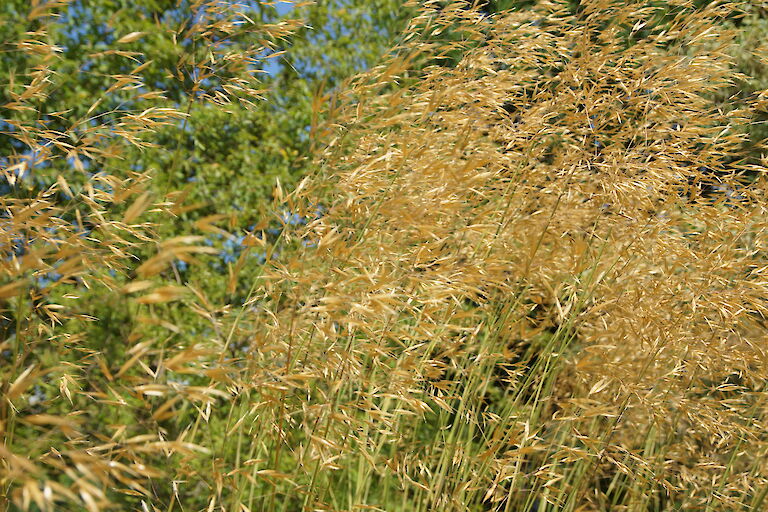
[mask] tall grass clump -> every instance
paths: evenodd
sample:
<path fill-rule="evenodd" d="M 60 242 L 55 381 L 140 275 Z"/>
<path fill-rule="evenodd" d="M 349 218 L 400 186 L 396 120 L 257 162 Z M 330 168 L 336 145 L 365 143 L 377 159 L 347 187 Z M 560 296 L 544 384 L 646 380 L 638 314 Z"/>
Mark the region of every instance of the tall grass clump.
<path fill-rule="evenodd" d="M 327 98 L 330 123 L 316 133 L 326 144 L 317 154 L 317 171 L 288 199 L 294 209 L 305 208 L 311 220 L 305 230 L 285 230 L 284 241 L 298 247 L 291 257 L 268 267 L 230 333 L 250 339 L 238 414 L 227 421 L 257 475 L 272 478 L 248 505 L 259 510 L 663 510 L 759 510 L 764 506 L 766 429 L 764 414 L 765 213 L 763 167 L 744 164 L 745 130 L 764 107 L 764 93 L 739 110 L 716 102 L 716 93 L 738 78 L 730 52 L 733 34 L 720 28 L 724 20 L 740 17 L 740 5 L 591 1 L 540 3 L 530 9 L 487 17 L 466 5 L 429 3 L 419 13 L 388 60 Z M 320 218 L 311 216 L 318 201 L 328 206 Z"/>
<path fill-rule="evenodd" d="M 40 208 L 45 195 L 23 201 L 3 196 L 8 247 L 19 234 L 35 233 L 23 254 L 5 256 L 6 283 L 0 290 L 16 326 L 6 342 L 12 364 L 3 366 L 1 480 L 10 509 L 328 511 L 762 510 L 767 487 L 765 397 L 766 227 L 764 161 L 744 152 L 763 143 L 746 140 L 768 105 L 765 90 L 732 107 L 717 95 L 741 79 L 731 53 L 735 35 L 721 26 L 738 18 L 747 4 L 592 0 L 574 3 L 544 0 L 531 8 L 488 15 L 463 2 L 425 2 L 384 62 L 316 100 L 323 121 L 314 125 L 314 171 L 289 193 L 276 186 L 272 211 L 282 220 L 280 234 L 271 238 L 257 228 L 245 241 L 267 254 L 255 280 L 237 284 L 243 258 L 229 267 L 230 285 L 250 288 L 244 306 L 216 305 L 193 282 L 172 284 L 171 261 L 207 251 L 188 236 L 161 242 L 153 227 L 175 212 L 175 195 L 154 205 L 138 185 L 150 177 L 116 174 L 109 186 L 69 194 L 95 227 L 58 240 L 69 211 Z M 121 349 L 108 351 L 71 315 L 41 322 L 23 283 L 63 265 L 69 271 L 62 303 L 48 301 L 50 314 L 63 316 L 85 276 L 124 293 L 137 318 Z M 87 152 L 116 162 L 98 143 L 130 144 L 135 139 L 118 130 L 100 134 Z M 45 63 L 56 61 L 41 29 L 26 48 Z M 164 120 L 132 112 L 117 118 L 137 132 Z M 131 255 L 146 257 L 119 279 L 108 274 L 110 266 L 121 272 Z M 199 331 L 174 320 L 182 307 L 195 314 Z M 38 82 L 43 89 L 56 80 L 47 63 Z M 30 391 L 36 383 L 45 394 L 45 412 Z M 154 223 L 137 221 L 150 206 L 159 214 Z M 9 125 L 36 127 L 36 114 L 29 121 L 5 120 Z M 168 119 L 182 119 L 185 110 L 161 110 Z M 67 257 L 77 257 L 81 266 L 66 267 Z M 237 89 L 247 101 L 256 91 Z M 144 255 L 140 242 L 158 250 Z"/>

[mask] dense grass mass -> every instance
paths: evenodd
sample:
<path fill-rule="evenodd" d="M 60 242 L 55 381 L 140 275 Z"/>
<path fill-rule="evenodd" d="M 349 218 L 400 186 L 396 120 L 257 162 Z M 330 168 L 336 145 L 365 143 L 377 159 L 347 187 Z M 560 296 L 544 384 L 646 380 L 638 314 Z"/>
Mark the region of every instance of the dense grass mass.
<path fill-rule="evenodd" d="M 79 2 L 32 2 L 26 19 L 34 30 L 5 30 L 2 119 L 4 194 L 0 196 L 1 305 L 0 502 L 4 510 L 293 511 L 756 511 L 768 509 L 766 342 L 768 224 L 763 131 L 768 105 L 764 45 L 745 58 L 745 27 L 764 26 L 765 13 L 746 2 L 548 0 L 503 6 L 431 1 L 404 5 L 412 19 L 378 64 L 314 97 L 305 175 L 287 187 L 277 179 L 271 200 L 245 206 L 263 217 L 236 237 L 233 217 L 187 200 L 212 185 L 192 180 L 184 190 L 170 190 L 168 177 L 184 167 L 186 118 L 241 116 L 261 104 L 258 62 L 304 25 L 299 21 L 264 22 L 249 16 L 249 3 L 198 0 L 175 5 L 178 26 L 157 17 L 157 32 L 129 32 L 88 58 L 124 59 L 127 66 L 99 96 L 67 111 L 41 111 L 69 72 L 53 42 L 57 21 Z M 157 68 L 140 51 L 145 36 L 159 49 Z M 130 164 L 155 153 L 162 167 L 138 170 Z M 238 249 L 224 254 L 207 242 L 212 233 Z"/>

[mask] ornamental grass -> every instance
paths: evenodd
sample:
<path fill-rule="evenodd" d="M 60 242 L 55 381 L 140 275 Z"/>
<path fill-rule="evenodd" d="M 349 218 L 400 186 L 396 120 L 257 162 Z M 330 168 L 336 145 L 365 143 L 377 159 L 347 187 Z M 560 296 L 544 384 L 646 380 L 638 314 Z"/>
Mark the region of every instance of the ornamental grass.
<path fill-rule="evenodd" d="M 7 311 L 0 453 L 6 508 L 16 510 L 400 511 L 754 511 L 765 509 L 768 490 L 766 400 L 766 165 L 749 136 L 765 116 L 768 92 L 723 102 L 718 93 L 743 81 L 732 54 L 736 33 L 724 23 L 748 15 L 747 4 L 589 0 L 578 3 L 550 0 L 488 16 L 467 3 L 424 2 L 382 64 L 317 97 L 311 173 L 289 190 L 277 184 L 271 209 L 281 227 L 276 237 L 256 227 L 244 242 L 247 250 L 228 267 L 230 289 L 236 289 L 251 247 L 267 254 L 242 303 L 216 304 L 192 280 L 174 283 L 173 260 L 204 253 L 193 230 L 216 229 L 203 222 L 173 240 L 159 240 L 153 229 L 178 208 L 177 195 L 153 203 L 141 188 L 152 176 L 127 176 L 72 192 L 71 211 L 47 206 L 45 195 L 22 200 L 3 195 L 4 285 L 0 290 Z M 73 143 L 67 134 L 43 134 L 35 113 L 22 132 L 52 142 L 40 148 L 74 158 L 80 150 L 108 158 L 107 140 L 132 144 L 133 134 L 184 113 L 157 109 L 127 114 Z M 100 293 L 138 315 L 118 351 L 90 338 L 74 294 L 98 277 Z M 41 62 L 13 101 L 22 118 L 28 101 L 52 82 L 45 60 L 55 58 L 37 34 L 23 48 Z M 24 283 L 55 268 L 68 295 L 40 307 Z M 188 325 L 174 320 L 180 310 L 192 311 L 199 320 Z M 32 399 L 36 384 L 47 390 L 44 404 Z M 17 239 L 29 240 L 23 255 L 12 255 Z M 226 100 L 251 99 L 251 90 L 241 89 Z M 64 174 L 52 194 L 72 187 Z M 128 268 L 121 282 L 107 270 Z"/>

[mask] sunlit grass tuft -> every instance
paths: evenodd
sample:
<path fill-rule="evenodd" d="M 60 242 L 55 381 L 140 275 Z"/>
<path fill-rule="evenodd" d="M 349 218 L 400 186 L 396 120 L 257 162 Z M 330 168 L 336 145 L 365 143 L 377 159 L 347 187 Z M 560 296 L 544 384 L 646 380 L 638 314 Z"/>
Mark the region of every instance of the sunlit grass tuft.
<path fill-rule="evenodd" d="M 112 505 L 150 510 L 334 511 L 759 510 L 764 507 L 766 480 L 765 359 L 766 231 L 764 167 L 745 163 L 743 128 L 764 108 L 763 93 L 742 109 L 719 109 L 712 96 L 735 79 L 729 32 L 719 27 L 743 6 L 724 2 L 695 9 L 686 3 L 599 2 L 541 2 L 531 9 L 484 16 L 464 4 L 425 3 L 386 61 L 316 101 L 327 121 L 315 127 L 315 172 L 291 192 L 276 186 L 272 208 L 283 223 L 276 238 L 255 230 L 243 244 L 264 251 L 264 264 L 242 307 L 216 304 L 193 283 L 171 282 L 170 264 L 210 252 L 193 235 L 160 242 L 142 213 L 174 214 L 175 202 L 151 200 L 143 176 L 116 177 L 106 201 L 125 190 L 118 221 L 85 191 L 77 196 L 106 238 L 72 232 L 64 248 L 90 264 L 68 268 L 68 280 L 90 272 L 123 295 L 104 295 L 138 316 L 119 351 L 88 338 L 77 317 L 37 321 L 19 280 L 49 271 L 49 252 L 5 258 L 9 285 L 0 288 L 19 325 L 11 342 L 13 369 L 4 374 L 2 473 L 6 491 L 19 508 L 53 509 L 66 501 L 95 511 Z M 17 206 L 5 197 L 9 240 L 42 226 L 56 226 L 67 218 L 41 195 Z M 109 280 L 107 268 L 121 269 L 140 243 L 156 248 L 124 279 Z M 174 321 L 174 308 L 189 308 L 209 330 L 204 335 Z M 46 412 L 34 410 L 29 389 L 44 381 Z M 229 265 L 231 291 L 245 262 Z M 239 89 L 231 101 L 251 98 L 251 90 Z M 214 231 L 217 216 L 196 227 Z M 126 127 L 148 118 L 130 114 Z M 42 238 L 46 252 L 58 242 Z"/>

